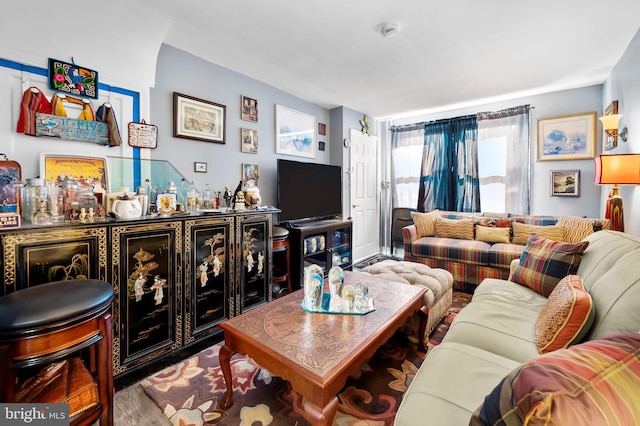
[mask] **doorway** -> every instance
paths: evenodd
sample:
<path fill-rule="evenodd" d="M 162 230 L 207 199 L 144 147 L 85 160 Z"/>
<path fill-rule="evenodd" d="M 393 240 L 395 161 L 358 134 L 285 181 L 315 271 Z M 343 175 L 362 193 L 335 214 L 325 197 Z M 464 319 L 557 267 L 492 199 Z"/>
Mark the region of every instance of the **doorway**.
<path fill-rule="evenodd" d="M 379 200 L 378 155 L 378 137 L 364 134 L 352 128 L 350 134 L 351 145 L 350 160 L 350 167 L 351 183 L 350 187 L 351 215 L 353 223 L 353 233 L 352 256 L 354 263 L 378 253 L 380 246 Z"/>

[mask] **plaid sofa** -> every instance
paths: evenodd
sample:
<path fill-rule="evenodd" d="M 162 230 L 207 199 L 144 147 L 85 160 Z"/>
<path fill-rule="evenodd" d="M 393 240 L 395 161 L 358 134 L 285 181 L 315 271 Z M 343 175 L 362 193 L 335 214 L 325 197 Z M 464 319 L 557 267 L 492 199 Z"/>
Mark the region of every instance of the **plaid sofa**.
<path fill-rule="evenodd" d="M 451 272 L 454 278 L 454 289 L 472 294 L 484 278 L 508 279 L 512 260 L 519 258 L 525 246 L 520 244 L 504 243 L 488 243 L 483 241 L 433 237 L 419 237 L 416 226 L 413 224 L 402 228 L 404 247 L 404 260 L 421 263 L 434 268 L 441 268 Z M 558 217 L 554 216 L 532 215 L 509 215 L 509 219 L 515 219 L 524 224 L 540 226 L 551 226 L 557 223 Z M 490 217 L 489 213 L 482 214 L 478 213 L 448 212 L 443 211 L 441 216 L 446 219 L 460 220 L 483 216 Z"/>

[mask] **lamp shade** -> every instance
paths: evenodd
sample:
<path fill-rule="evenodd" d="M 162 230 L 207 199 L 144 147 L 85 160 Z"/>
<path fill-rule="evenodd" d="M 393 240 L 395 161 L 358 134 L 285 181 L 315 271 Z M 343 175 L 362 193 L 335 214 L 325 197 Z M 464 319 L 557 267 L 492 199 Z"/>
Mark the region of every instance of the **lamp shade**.
<path fill-rule="evenodd" d="M 622 114 L 609 114 L 611 115 L 606 115 L 598 118 L 602 123 L 604 131 L 613 129 L 617 130 L 618 128 L 619 122 L 622 117 Z"/>
<path fill-rule="evenodd" d="M 595 165 L 595 184 L 632 185 L 640 184 L 640 154 L 618 154 L 616 155 L 603 155 L 599 156 L 594 159 Z"/>

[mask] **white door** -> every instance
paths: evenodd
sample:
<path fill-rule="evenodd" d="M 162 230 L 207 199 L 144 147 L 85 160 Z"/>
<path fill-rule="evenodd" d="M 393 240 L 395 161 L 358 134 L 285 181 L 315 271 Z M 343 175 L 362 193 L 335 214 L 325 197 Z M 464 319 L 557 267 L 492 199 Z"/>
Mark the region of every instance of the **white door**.
<path fill-rule="evenodd" d="M 350 159 L 351 183 L 350 188 L 351 216 L 353 220 L 352 253 L 354 263 L 379 252 L 379 190 L 377 168 L 377 157 L 378 137 L 364 134 L 351 128 L 350 135 L 351 144 Z"/>

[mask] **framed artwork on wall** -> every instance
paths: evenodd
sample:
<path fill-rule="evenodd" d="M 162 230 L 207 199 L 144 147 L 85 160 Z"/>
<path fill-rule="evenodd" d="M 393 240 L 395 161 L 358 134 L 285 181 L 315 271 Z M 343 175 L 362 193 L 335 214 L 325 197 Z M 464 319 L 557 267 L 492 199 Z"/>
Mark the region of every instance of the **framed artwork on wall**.
<path fill-rule="evenodd" d="M 277 104 L 275 117 L 276 123 L 276 153 L 311 158 L 316 158 L 316 145 L 315 141 L 316 129 L 316 118 L 312 116 Z"/>
<path fill-rule="evenodd" d="M 173 136 L 182 138 L 225 144 L 226 128 L 226 106 L 205 100 L 174 92 L 173 97 L 173 107 L 174 117 Z"/>
<path fill-rule="evenodd" d="M 258 122 L 258 100 L 250 98 L 243 95 L 241 101 L 241 119 L 247 121 L 254 122 Z"/>
<path fill-rule="evenodd" d="M 553 170 L 551 173 L 551 188 L 550 186 L 551 196 L 569 196 L 576 197 L 580 196 L 580 170 Z"/>
<path fill-rule="evenodd" d="M 249 129 L 243 128 L 241 130 L 241 152 L 246 153 L 254 153 L 254 154 L 258 152 L 258 131 Z"/>
<path fill-rule="evenodd" d="M 537 120 L 537 161 L 560 160 L 567 160 L 590 159 L 595 157 L 596 133 L 596 112 L 589 112 L 579 114 L 560 116 Z"/>
<path fill-rule="evenodd" d="M 254 186 L 259 187 L 259 168 L 258 164 L 244 164 L 244 162 L 242 166 L 243 168 L 243 175 L 242 179 L 243 183 L 243 186 Z"/>

